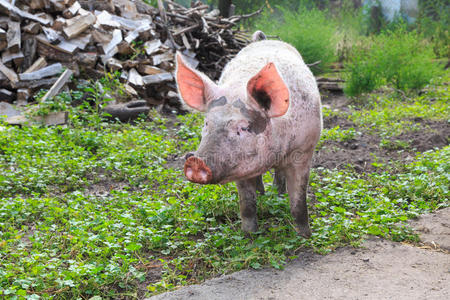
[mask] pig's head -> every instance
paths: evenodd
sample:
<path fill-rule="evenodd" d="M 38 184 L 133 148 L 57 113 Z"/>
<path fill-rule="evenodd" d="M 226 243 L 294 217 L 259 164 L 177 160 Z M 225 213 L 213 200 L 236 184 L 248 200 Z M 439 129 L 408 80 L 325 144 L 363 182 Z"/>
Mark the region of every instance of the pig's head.
<path fill-rule="evenodd" d="M 205 75 L 189 67 L 183 60 L 180 54 L 177 54 L 177 66 L 176 77 L 179 93 L 185 104 L 192 108 L 205 113 L 205 121 L 200 145 L 196 152 L 187 154 L 184 169 L 187 179 L 192 182 L 204 184 L 215 183 L 223 183 L 240 179 L 249 178 L 260 174 L 264 169 L 270 153 L 270 142 L 272 129 L 270 118 L 280 117 L 285 114 L 289 106 L 289 91 L 273 63 L 269 63 L 258 72 L 246 83 L 231 85 L 218 86 Z"/>

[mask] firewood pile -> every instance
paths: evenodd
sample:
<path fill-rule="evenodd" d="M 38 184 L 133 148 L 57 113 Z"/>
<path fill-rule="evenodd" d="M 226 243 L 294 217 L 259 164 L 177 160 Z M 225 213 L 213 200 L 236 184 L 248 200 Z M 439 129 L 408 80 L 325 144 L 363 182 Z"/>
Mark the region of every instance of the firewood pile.
<path fill-rule="evenodd" d="M 96 79 L 104 76 L 106 72 L 121 71 L 120 80 L 125 84 L 126 92 L 136 98 L 141 98 L 154 105 L 170 102 L 174 105 L 178 102 L 174 77 L 175 64 L 174 59 L 176 51 L 181 52 L 188 63 L 206 73 L 213 79 L 217 79 L 224 65 L 242 48 L 249 43 L 247 35 L 234 27 L 241 19 L 250 17 L 254 14 L 224 18 L 219 16 L 217 10 L 210 11 L 208 6 L 199 1 L 193 2 L 189 9 L 171 1 L 158 1 L 158 8 L 153 7 L 140 0 L 105 0 L 101 1 L 73 0 L 0 0 L 0 101 L 14 102 L 25 105 L 39 89 L 50 89 L 45 98 L 53 97 L 69 82 L 71 77 L 83 79 Z"/>

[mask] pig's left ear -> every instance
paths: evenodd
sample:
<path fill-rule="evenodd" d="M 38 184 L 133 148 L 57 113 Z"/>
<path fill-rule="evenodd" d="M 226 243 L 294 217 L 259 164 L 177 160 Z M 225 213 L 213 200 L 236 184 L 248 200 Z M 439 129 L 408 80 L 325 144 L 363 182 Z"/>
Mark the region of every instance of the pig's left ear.
<path fill-rule="evenodd" d="M 185 103 L 189 106 L 195 109 L 203 112 L 206 111 L 207 102 L 217 88 L 216 84 L 210 80 L 207 76 L 189 67 L 183 59 L 180 53 L 177 53 L 176 58 L 177 65 L 176 72 L 176 79 L 178 86 L 179 93 Z"/>
<path fill-rule="evenodd" d="M 266 111 L 269 117 L 278 117 L 284 115 L 287 111 L 289 107 L 289 90 L 281 77 L 273 63 L 269 63 L 264 67 L 253 77 L 247 82 L 247 91 L 250 98 Z"/>

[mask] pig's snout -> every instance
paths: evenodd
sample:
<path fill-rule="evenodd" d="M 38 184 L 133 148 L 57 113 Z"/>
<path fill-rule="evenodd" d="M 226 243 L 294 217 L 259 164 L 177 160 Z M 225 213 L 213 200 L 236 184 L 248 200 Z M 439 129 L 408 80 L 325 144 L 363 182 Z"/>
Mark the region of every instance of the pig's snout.
<path fill-rule="evenodd" d="M 210 169 L 203 160 L 199 158 L 192 155 L 193 156 L 188 156 L 184 166 L 184 172 L 188 180 L 195 183 L 206 184 L 210 182 L 212 178 L 212 173 Z"/>

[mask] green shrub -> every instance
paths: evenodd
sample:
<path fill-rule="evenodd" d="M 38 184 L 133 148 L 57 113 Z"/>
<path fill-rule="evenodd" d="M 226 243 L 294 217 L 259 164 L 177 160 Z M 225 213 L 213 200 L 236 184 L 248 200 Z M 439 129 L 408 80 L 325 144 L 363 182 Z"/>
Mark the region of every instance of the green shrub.
<path fill-rule="evenodd" d="M 269 35 L 276 35 L 282 40 L 294 46 L 300 53 L 306 63 L 322 62 L 318 65 L 312 68 L 313 73 L 318 73 L 326 71 L 329 64 L 335 60 L 336 41 L 335 40 L 336 26 L 335 22 L 330 19 L 326 11 L 322 11 L 315 8 L 308 9 L 304 6 L 300 6 L 299 11 L 291 11 L 281 7 L 277 7 L 279 13 L 281 13 L 280 19 L 281 23 L 273 20 L 278 17 L 271 14 L 266 14 L 255 24 L 255 28 L 263 31 Z"/>
<path fill-rule="evenodd" d="M 384 32 L 379 35 L 367 39 L 364 45 L 355 46 L 354 54 L 350 61 L 346 66 L 347 74 L 347 82 L 345 90 L 346 94 L 352 96 L 371 91 L 382 85 L 389 85 L 397 89 L 405 91 L 420 89 L 430 82 L 432 78 L 440 74 L 442 68 L 434 61 L 435 57 L 432 47 L 415 31 L 407 32 L 404 28 L 400 27 L 394 31 Z"/>
<path fill-rule="evenodd" d="M 420 2 L 420 15 L 417 21 L 417 27 L 420 32 L 431 41 L 435 54 L 441 58 L 446 58 L 450 57 L 450 7 L 447 0 L 429 0 Z"/>

